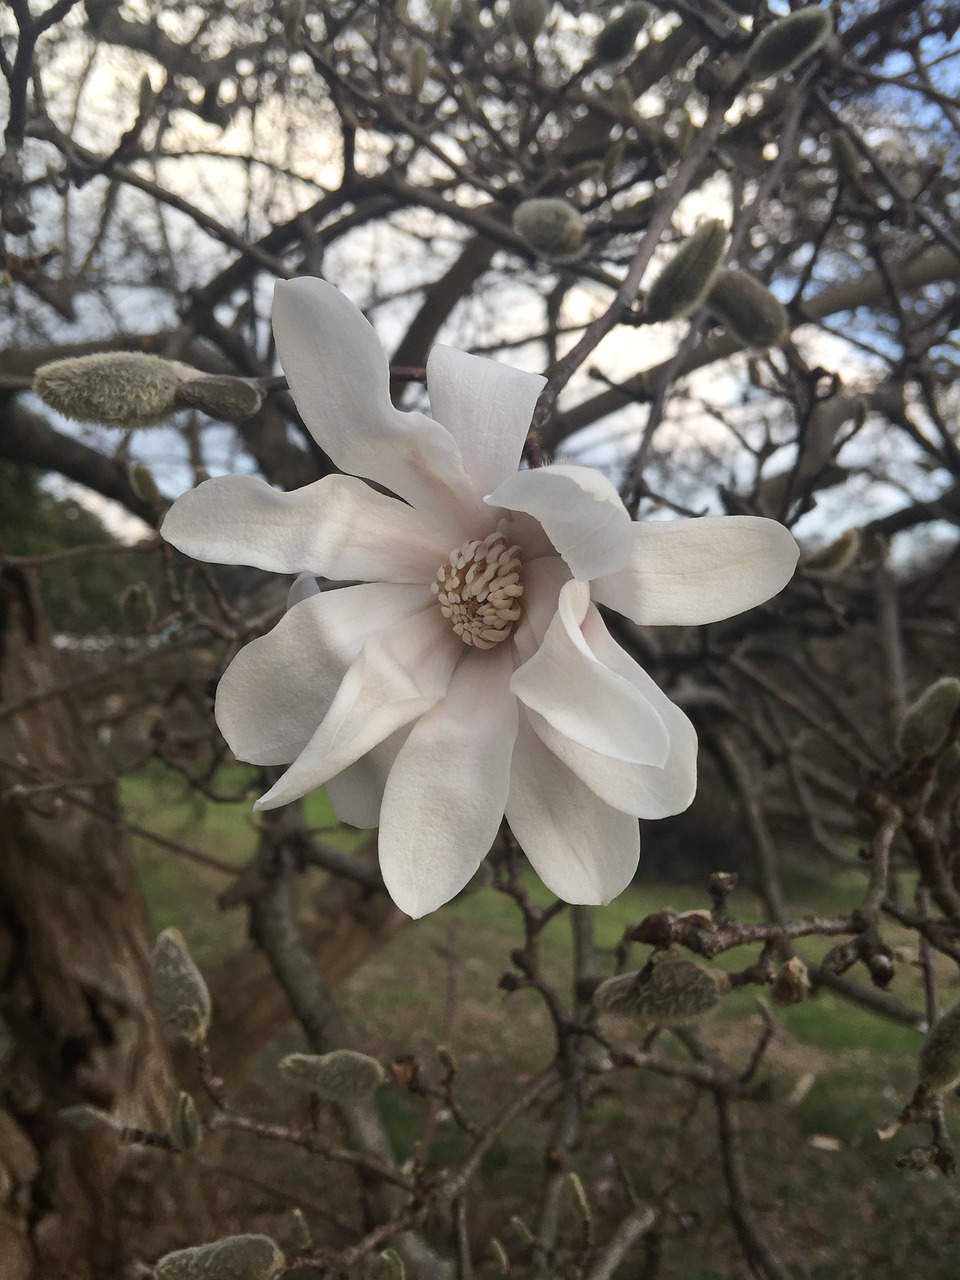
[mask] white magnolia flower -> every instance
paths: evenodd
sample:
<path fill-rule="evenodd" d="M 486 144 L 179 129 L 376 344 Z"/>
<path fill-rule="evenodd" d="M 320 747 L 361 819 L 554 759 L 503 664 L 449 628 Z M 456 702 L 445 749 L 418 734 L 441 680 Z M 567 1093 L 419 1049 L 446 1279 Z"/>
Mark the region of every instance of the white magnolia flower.
<path fill-rule="evenodd" d="M 294 602 L 276 628 L 240 651 L 219 683 L 217 722 L 238 759 L 262 765 L 290 765 L 256 807 L 276 808 L 326 784 L 337 818 L 359 827 L 379 827 L 380 862 L 387 889 L 402 910 L 419 917 L 446 902 L 466 884 L 493 843 L 504 814 L 537 873 L 560 898 L 579 903 L 608 902 L 630 882 L 640 857 L 638 820 L 682 812 L 695 795 L 697 742 L 689 720 L 609 635 L 596 605 L 604 604 L 640 624 L 701 624 L 725 618 L 765 601 L 789 581 L 799 552 L 789 532 L 776 522 L 747 516 L 634 524 L 609 481 L 591 469 L 571 464 L 517 471 L 543 378 L 437 345 L 426 371 L 435 419 L 395 409 L 389 398 L 387 361 L 372 327 L 333 285 L 306 277 L 277 285 L 273 324 L 279 357 L 303 420 L 340 473 L 286 494 L 249 475 L 213 479 L 180 497 L 167 515 L 162 533 L 174 546 L 200 559 L 336 580 L 360 584 L 293 594 Z"/>

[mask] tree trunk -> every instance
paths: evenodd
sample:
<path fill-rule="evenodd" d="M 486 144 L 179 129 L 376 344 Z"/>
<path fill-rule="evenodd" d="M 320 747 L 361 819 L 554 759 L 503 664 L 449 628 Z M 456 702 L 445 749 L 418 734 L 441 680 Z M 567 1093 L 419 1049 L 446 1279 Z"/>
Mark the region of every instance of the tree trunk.
<path fill-rule="evenodd" d="M 8 705 L 62 678 L 32 580 L 12 568 L 0 575 L 0 1017 L 9 1039 L 0 1068 L 0 1276 L 7 1280 L 126 1280 L 136 1274 L 135 1263 L 200 1236 L 198 1221 L 184 1221 L 184 1206 L 198 1203 L 185 1189 L 185 1164 L 163 1153 L 121 1145 L 106 1124 L 80 1133 L 59 1119 L 59 1108 L 84 1103 L 106 1110 L 118 1124 L 163 1129 L 173 1084 L 168 1051 L 152 1005 L 148 921 L 122 832 L 111 819 L 116 803 L 114 787 L 99 761 L 96 744 L 66 697 L 52 698 L 10 711 Z"/>

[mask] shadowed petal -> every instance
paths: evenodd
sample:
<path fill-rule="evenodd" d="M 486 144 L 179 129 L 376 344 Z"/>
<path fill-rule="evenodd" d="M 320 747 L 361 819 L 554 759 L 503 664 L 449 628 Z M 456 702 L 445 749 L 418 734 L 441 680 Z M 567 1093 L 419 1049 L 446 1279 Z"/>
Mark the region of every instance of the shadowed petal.
<path fill-rule="evenodd" d="M 605 477 L 588 467 L 560 464 L 517 473 L 509 478 L 487 496 L 486 501 L 490 506 L 525 512 L 537 520 L 576 578 L 586 580 L 620 569 L 630 557 L 632 522 L 615 489 Z"/>
<path fill-rule="evenodd" d="M 375 481 L 439 522 L 459 541 L 476 534 L 477 515 L 484 509 L 465 471 L 458 446 L 447 430 L 423 414 L 399 412 L 390 402 L 388 362 L 373 327 L 341 292 L 326 281 L 306 277 L 276 284 L 273 325 L 279 359 L 304 422 L 326 454 L 343 472 Z"/>
<path fill-rule="evenodd" d="M 237 475 L 212 479 L 183 494 L 168 511 L 161 530 L 165 539 L 196 559 L 226 564 L 244 564 L 279 573 L 307 572 L 330 578 L 393 582 L 430 582 L 449 550 L 445 534 L 407 504 L 380 493 L 352 476 L 331 475 L 293 492 L 278 491 L 258 477 Z"/>
<path fill-rule="evenodd" d="M 427 384 L 433 416 L 448 429 L 460 446 L 466 470 L 479 494 L 487 493 L 517 470 L 533 412 L 546 379 L 491 360 L 471 355 L 443 346 L 433 346 L 427 361 Z"/>
<path fill-rule="evenodd" d="M 371 829 L 379 826 L 381 802 L 387 778 L 399 751 L 410 732 L 407 726 L 397 731 L 325 784 L 326 790 L 338 821 L 362 829 Z"/>
<path fill-rule="evenodd" d="M 505 806 L 510 780 L 510 763 L 517 729 L 518 705 L 508 690 L 513 656 L 505 643 L 487 651 L 469 651 L 453 675 L 445 698 L 416 722 L 390 771 L 381 806 L 379 844 L 381 870 L 389 894 L 401 909 L 416 919 L 447 902 L 467 883 L 494 842 Z"/>
<path fill-rule="evenodd" d="M 669 750 L 669 738 L 661 716 L 639 685 L 619 670 L 610 668 L 593 652 L 580 630 L 590 605 L 588 584 L 573 580 L 561 587 L 556 615 L 550 623 L 539 649 L 516 671 L 511 682 L 511 689 L 528 708 L 538 713 L 563 736 L 611 758 L 662 767 Z"/>
<path fill-rule="evenodd" d="M 427 588 L 380 584 L 366 584 L 312 595 L 289 610 L 271 631 L 243 647 L 222 676 L 217 692 L 216 719 L 222 734 L 238 759 L 258 764 L 285 764 L 295 760 L 313 736 L 332 703 L 344 675 L 369 637 L 425 609 L 432 599 Z"/>
<path fill-rule="evenodd" d="M 345 675 L 322 723 L 289 769 L 255 805 L 258 810 L 275 808 L 301 796 L 327 782 L 403 726 L 416 719 L 442 698 L 464 647 L 452 634 L 449 625 L 432 602 L 428 608 L 384 630 L 368 641 Z"/>
<path fill-rule="evenodd" d="M 759 517 L 731 516 L 633 524 L 631 529 L 632 549 L 628 567 L 594 580 L 591 591 L 595 599 L 641 625 L 698 625 L 728 618 L 761 604 L 781 590 L 793 575 L 800 550 L 787 528 L 775 521 Z"/>
<path fill-rule="evenodd" d="M 514 834 L 540 878 L 557 896 L 570 903 L 605 904 L 619 894 L 632 880 L 639 862 L 640 840 L 637 820 L 607 805 L 546 748 L 521 712 L 506 815 Z"/>

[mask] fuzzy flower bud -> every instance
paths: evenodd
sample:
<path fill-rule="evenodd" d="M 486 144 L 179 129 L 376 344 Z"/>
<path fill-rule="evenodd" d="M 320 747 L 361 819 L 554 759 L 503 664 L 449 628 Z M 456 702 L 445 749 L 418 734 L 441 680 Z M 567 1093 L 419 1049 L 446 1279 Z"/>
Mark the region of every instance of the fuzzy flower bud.
<path fill-rule="evenodd" d="M 802 1002 L 809 992 L 811 986 L 807 967 L 799 957 L 792 957 L 783 964 L 774 977 L 771 987 L 771 995 L 774 1003 L 781 1006 L 787 1006 Z"/>
<path fill-rule="evenodd" d="M 404 1265 L 400 1257 L 394 1250 L 388 1249 L 375 1256 L 368 1262 L 363 1274 L 364 1280 L 405 1280 L 406 1274 Z"/>
<path fill-rule="evenodd" d="M 806 560 L 804 566 L 807 570 L 824 575 L 835 575 L 847 568 L 856 560 L 861 548 L 861 536 L 858 529 L 852 528 L 845 531 L 838 539 L 810 555 Z"/>
<path fill-rule="evenodd" d="M 189 952 L 184 938 L 178 929 L 168 928 L 159 935 L 155 943 L 153 977 L 155 998 L 159 1014 L 168 1031 L 176 1035 L 181 1035 L 193 1043 L 201 1043 L 205 1038 L 211 1015 L 211 1002 L 206 984 Z"/>
<path fill-rule="evenodd" d="M 169 1137 L 177 1149 L 189 1154 L 196 1154 L 202 1145 L 203 1135 L 202 1123 L 191 1094 L 180 1090 L 173 1108 L 169 1126 Z"/>
<path fill-rule="evenodd" d="M 918 1083 L 921 1089 L 932 1093 L 948 1091 L 960 1081 L 960 1003 L 947 1011 L 927 1034 L 920 1052 L 918 1064 Z"/>
<path fill-rule="evenodd" d="M 755 81 L 788 73 L 824 45 L 832 33 L 832 17 L 826 9 L 808 7 L 789 14 L 774 21 L 762 31 L 750 47 L 747 57 L 747 70 Z"/>
<path fill-rule="evenodd" d="M 245 379 L 228 375 L 211 375 L 191 379 L 180 383 L 176 391 L 176 405 L 198 409 L 212 418 L 226 422 L 240 422 L 248 420 L 258 412 L 263 402 L 263 393 L 252 382 Z"/>
<path fill-rule="evenodd" d="M 561 263 L 572 261 L 579 256 L 584 243 L 585 225 L 580 212 L 568 201 L 558 198 L 537 198 L 524 201 L 516 208 L 513 217 L 513 227 L 533 252 L 548 262 Z"/>
<path fill-rule="evenodd" d="M 906 712 L 899 727 L 897 745 L 901 756 L 906 760 L 913 761 L 935 754 L 945 744 L 952 720 L 960 703 L 960 680 L 954 677 L 943 677 L 930 685 Z"/>
<path fill-rule="evenodd" d="M 109 1118 L 99 1109 L 87 1104 L 78 1104 L 59 1109 L 58 1116 L 65 1124 L 78 1131 L 88 1131 L 104 1123 L 109 1123 Z"/>
<path fill-rule="evenodd" d="M 707 293 L 719 267 L 726 245 L 726 228 L 720 220 L 710 219 L 701 224 L 691 236 L 683 242 L 653 282 L 647 294 L 645 305 L 645 318 L 654 322 L 670 320 L 687 314 L 699 304 Z"/>
<path fill-rule="evenodd" d="M 279 1063 L 280 1073 L 291 1083 L 330 1101 L 340 1103 L 351 1103 L 370 1096 L 386 1078 L 382 1066 L 376 1059 L 356 1051 L 343 1049 L 322 1055 L 290 1054 Z"/>
<path fill-rule="evenodd" d="M 745 272 L 733 269 L 720 269 L 706 296 L 705 304 L 712 314 L 721 321 L 730 333 L 745 346 L 762 348 L 774 345 L 781 341 L 789 328 L 789 319 L 785 308 L 770 290 Z"/>
<path fill-rule="evenodd" d="M 33 390 L 41 401 L 64 416 L 78 421 L 130 428 L 154 425 L 165 421 L 176 409 L 175 393 L 181 380 L 177 365 L 158 356 L 133 352 L 110 352 L 54 361 L 38 368 L 34 376 Z"/>
<path fill-rule="evenodd" d="M 612 63 L 620 60 L 633 52 L 637 37 L 650 18 L 650 7 L 644 3 L 629 4 L 617 17 L 608 22 L 598 35 L 594 45 L 594 56 L 599 63 Z"/>
<path fill-rule="evenodd" d="M 137 463 L 130 469 L 129 478 L 131 487 L 138 498 L 153 506 L 160 507 L 164 505 L 164 500 L 151 469 L 143 463 Z"/>
<path fill-rule="evenodd" d="M 143 581 L 127 585 L 121 594 L 120 601 L 125 622 L 132 633 L 142 635 L 149 634 L 156 619 L 156 608 L 154 599 L 149 587 Z"/>
<path fill-rule="evenodd" d="M 724 994 L 729 990 L 729 978 L 722 971 L 714 971 L 672 952 L 663 952 L 655 956 L 650 971 L 613 977 L 601 983 L 594 994 L 593 1002 L 600 1011 L 633 1016 L 649 1023 L 667 1027 L 688 1025 L 699 1020 L 718 1007 Z"/>
<path fill-rule="evenodd" d="M 265 1235 L 247 1234 L 227 1237 L 210 1244 L 184 1249 L 171 1253 L 160 1259 L 154 1270 L 154 1280 L 274 1280 L 285 1268 L 285 1259 L 275 1242 Z"/>

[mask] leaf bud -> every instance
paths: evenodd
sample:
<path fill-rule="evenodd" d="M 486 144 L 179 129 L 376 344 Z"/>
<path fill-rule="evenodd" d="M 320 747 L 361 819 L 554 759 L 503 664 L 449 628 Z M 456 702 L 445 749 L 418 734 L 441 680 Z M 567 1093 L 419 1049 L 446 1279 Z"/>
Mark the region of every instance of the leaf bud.
<path fill-rule="evenodd" d="M 712 314 L 721 321 L 730 333 L 745 346 L 761 348 L 775 345 L 782 340 L 789 328 L 789 318 L 783 305 L 769 289 L 744 271 L 724 267 L 717 274 L 706 296 L 705 304 Z"/>
<path fill-rule="evenodd" d="M 805 561 L 804 568 L 815 573 L 826 575 L 835 575 L 840 573 L 851 565 L 859 554 L 861 546 L 861 538 L 859 529 L 853 528 L 847 530 L 833 542 L 811 554 Z"/>
<path fill-rule="evenodd" d="M 571 1171 L 566 1174 L 568 1184 L 573 1195 L 581 1221 L 586 1224 L 592 1222 L 592 1212 L 586 1192 L 581 1179 L 575 1172 Z"/>
<path fill-rule="evenodd" d="M 630 4 L 615 18 L 608 22 L 596 37 L 593 51 L 595 59 L 601 63 L 611 63 L 616 62 L 634 52 L 637 37 L 650 18 L 650 7 L 645 3 Z"/>
<path fill-rule="evenodd" d="M 404 1265 L 398 1254 L 391 1248 L 380 1253 L 368 1261 L 363 1274 L 363 1280 L 405 1280 L 406 1273 Z"/>
<path fill-rule="evenodd" d="M 753 42 L 747 54 L 747 68 L 753 80 L 761 80 L 784 74 L 792 70 L 823 46 L 832 34 L 832 19 L 828 10 L 810 6 L 793 12 L 775 20 L 761 32 Z"/>
<path fill-rule="evenodd" d="M 646 296 L 644 311 L 646 319 L 654 322 L 670 320 L 687 314 L 699 304 L 707 293 L 719 267 L 726 245 L 727 233 L 723 222 L 717 219 L 710 219 L 703 222 L 690 237 L 683 242 L 653 282 Z"/>
<path fill-rule="evenodd" d="M 649 1023 L 667 1027 L 688 1025 L 699 1020 L 718 1007 L 724 994 L 729 990 L 729 978 L 724 972 L 712 970 L 669 951 L 656 954 L 647 970 L 610 978 L 600 984 L 593 996 L 594 1003 L 600 1011 L 633 1016 Z"/>
<path fill-rule="evenodd" d="M 80 1104 L 60 1108 L 57 1114 L 65 1124 L 78 1131 L 88 1131 L 102 1124 L 109 1123 L 109 1117 L 99 1109 L 87 1104 Z"/>
<path fill-rule="evenodd" d="M 585 225 L 582 216 L 576 208 L 566 200 L 558 198 L 533 198 L 519 204 L 513 214 L 513 227 L 530 249 L 545 261 L 559 263 L 572 261 L 579 257 L 584 243 Z"/>
<path fill-rule="evenodd" d="M 303 1211 L 298 1208 L 293 1208 L 287 1217 L 289 1237 L 295 1251 L 304 1251 L 311 1248 L 313 1244 L 313 1236 Z"/>
<path fill-rule="evenodd" d="M 379 1061 L 365 1054 L 342 1048 L 323 1055 L 297 1054 L 288 1055 L 278 1065 L 283 1077 L 296 1086 L 317 1094 L 326 1100 L 339 1103 L 353 1103 L 369 1097 L 387 1077 Z"/>
<path fill-rule="evenodd" d="M 161 1258 L 154 1268 L 154 1280 L 274 1280 L 285 1268 L 285 1258 L 276 1244 L 270 1237 L 255 1233 L 227 1237 L 209 1244 L 176 1251 Z"/>
<path fill-rule="evenodd" d="M 501 1241 L 496 1237 L 491 1237 L 489 1244 L 489 1251 L 500 1274 L 504 1276 L 509 1276 L 510 1272 L 510 1263 L 509 1256 Z"/>
<path fill-rule="evenodd" d="M 109 352 L 58 360 L 39 367 L 34 374 L 33 391 L 43 403 L 70 419 L 104 425 L 131 428 L 155 425 L 165 421 L 176 409 L 175 392 L 181 380 L 177 365 L 158 356 L 136 352 Z"/>
<path fill-rule="evenodd" d="M 138 462 L 130 469 L 129 474 L 130 485 L 137 497 L 152 506 L 159 507 L 164 505 L 164 499 L 151 470 L 146 464 Z"/>
<path fill-rule="evenodd" d="M 960 1080 L 960 1003 L 947 1011 L 927 1034 L 920 1052 L 918 1064 L 918 1083 L 921 1089 L 933 1093 L 951 1090 Z"/>
<path fill-rule="evenodd" d="M 899 753 L 906 761 L 915 761 L 935 754 L 946 742 L 952 720 L 960 704 L 960 680 L 954 677 L 943 677 L 930 685 L 905 713 L 899 728 L 897 742 Z"/>
<path fill-rule="evenodd" d="M 811 986 L 807 967 L 799 957 L 792 957 L 783 964 L 774 977 L 771 986 L 771 996 L 775 1005 L 788 1006 L 802 1002 L 808 994 Z"/>
<path fill-rule="evenodd" d="M 206 984 L 190 954 L 182 934 L 175 928 L 167 928 L 157 937 L 154 954 L 153 980 L 155 1000 L 160 1018 L 170 1033 L 183 1036 L 192 1043 L 201 1043 L 205 1038 L 211 1015 L 211 1002 Z"/>
<path fill-rule="evenodd" d="M 125 623 L 131 632 L 138 635 L 146 635 L 150 633 L 156 618 L 156 607 L 152 592 L 145 582 L 139 581 L 126 586 L 121 594 L 120 601 Z"/>
<path fill-rule="evenodd" d="M 178 405 L 198 409 L 212 418 L 227 422 L 239 422 L 246 421 L 257 413 L 263 404 L 263 393 L 252 381 L 228 375 L 211 375 L 186 380 L 177 387 L 175 399 Z"/>
<path fill-rule="evenodd" d="M 516 1215 L 510 1218 L 509 1223 L 518 1237 L 524 1244 L 532 1246 L 536 1244 L 538 1240 L 524 1219 Z"/>
<path fill-rule="evenodd" d="M 203 1138 L 203 1129 L 201 1120 L 191 1095 L 181 1090 L 178 1095 L 172 1111 L 169 1128 L 169 1136 L 175 1147 L 179 1150 L 191 1155 L 199 1152 Z"/>
<path fill-rule="evenodd" d="M 549 11 L 547 0 L 510 0 L 509 16 L 511 24 L 516 33 L 528 48 L 532 48 L 536 38 L 542 29 Z"/>

